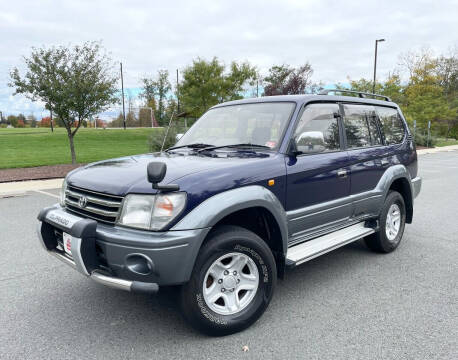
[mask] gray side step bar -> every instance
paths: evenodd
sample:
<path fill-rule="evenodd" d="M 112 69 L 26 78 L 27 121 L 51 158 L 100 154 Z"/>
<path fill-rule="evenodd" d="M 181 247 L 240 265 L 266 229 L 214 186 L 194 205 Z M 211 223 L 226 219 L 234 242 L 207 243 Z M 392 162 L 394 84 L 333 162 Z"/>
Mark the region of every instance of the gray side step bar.
<path fill-rule="evenodd" d="M 288 248 L 287 255 L 287 262 L 297 265 L 301 264 L 314 258 L 331 251 L 371 234 L 375 231 L 373 228 L 365 227 L 365 222 L 361 222 L 356 224 L 334 232 L 292 247 Z"/>

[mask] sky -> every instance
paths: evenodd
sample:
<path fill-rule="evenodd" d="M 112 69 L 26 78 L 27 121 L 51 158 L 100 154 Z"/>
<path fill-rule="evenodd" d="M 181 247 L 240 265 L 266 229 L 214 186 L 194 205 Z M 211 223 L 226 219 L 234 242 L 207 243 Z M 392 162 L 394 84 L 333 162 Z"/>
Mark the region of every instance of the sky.
<path fill-rule="evenodd" d="M 227 64 L 233 61 L 247 61 L 257 66 L 261 74 L 266 75 L 270 65 L 286 63 L 297 67 L 309 60 L 314 70 L 313 80 L 328 84 L 349 82 L 347 79 L 372 78 L 375 39 L 386 38 L 385 42 L 379 43 L 377 78 L 382 81 L 399 64 L 399 54 L 428 47 L 436 54 L 447 54 L 454 46 L 458 46 L 458 0 L 342 1 L 313 0 L 249 1 L 196 0 L 192 1 L 86 0 L 57 1 L 39 0 L 0 0 L 0 110 L 5 114 L 45 115 L 43 104 L 31 102 L 20 96 L 13 96 L 13 89 L 7 86 L 11 67 L 23 68 L 22 56 L 28 56 L 32 47 L 79 44 L 88 41 L 101 41 L 114 61 L 123 63 L 125 87 L 134 95 L 138 92 L 141 76 L 153 75 L 160 69 L 167 69 L 174 77 L 176 69 L 183 69 L 197 57 L 211 59 L 214 55 Z"/>

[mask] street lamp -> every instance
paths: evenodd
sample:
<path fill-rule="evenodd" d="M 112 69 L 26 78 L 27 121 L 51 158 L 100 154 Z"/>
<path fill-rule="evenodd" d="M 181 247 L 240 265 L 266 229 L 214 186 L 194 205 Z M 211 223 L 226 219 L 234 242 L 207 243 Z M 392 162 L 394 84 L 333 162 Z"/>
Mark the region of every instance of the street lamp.
<path fill-rule="evenodd" d="M 375 93 L 376 75 L 377 58 L 377 54 L 378 42 L 383 42 L 386 40 L 384 39 L 378 39 L 376 40 L 375 41 L 375 50 L 374 65 L 373 82 L 373 88 L 372 93 Z"/>

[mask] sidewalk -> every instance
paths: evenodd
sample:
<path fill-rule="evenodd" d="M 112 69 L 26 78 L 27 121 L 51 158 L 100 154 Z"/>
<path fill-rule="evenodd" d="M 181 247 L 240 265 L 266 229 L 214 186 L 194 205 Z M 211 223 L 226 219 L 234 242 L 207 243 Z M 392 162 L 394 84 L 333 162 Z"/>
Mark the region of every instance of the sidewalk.
<path fill-rule="evenodd" d="M 445 152 L 458 150 L 458 145 L 450 145 L 452 146 L 437 147 L 433 148 L 429 148 L 425 149 L 417 150 L 417 154 L 419 155 L 430 154 L 440 152 Z"/>
<path fill-rule="evenodd" d="M 35 191 L 61 188 L 63 180 L 63 178 L 58 179 L 42 180 L 21 181 L 4 183 L 0 183 L 0 198 L 5 197 L 19 196 L 24 194 L 28 191 Z"/>
<path fill-rule="evenodd" d="M 15 196 L 21 195 L 28 191 L 33 191 L 51 189 L 55 189 L 60 188 L 62 184 L 63 178 L 59 178 L 60 179 L 41 180 L 21 181 L 0 183 L 0 198 L 4 197 Z M 451 145 L 453 146 L 440 147 L 428 149 L 417 150 L 418 155 L 433 154 L 431 153 L 454 151 L 458 151 L 458 145 Z"/>

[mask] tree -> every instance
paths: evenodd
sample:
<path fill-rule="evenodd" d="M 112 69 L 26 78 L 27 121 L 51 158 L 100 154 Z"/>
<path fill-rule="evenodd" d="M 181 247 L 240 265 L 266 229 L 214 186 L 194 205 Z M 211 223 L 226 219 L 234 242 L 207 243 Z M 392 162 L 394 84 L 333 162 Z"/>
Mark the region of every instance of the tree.
<path fill-rule="evenodd" d="M 390 74 L 385 82 L 377 82 L 375 88 L 375 93 L 378 94 L 387 96 L 395 102 L 401 106 L 405 104 L 405 96 L 404 92 L 405 88 L 402 86 L 400 77 L 398 73 Z M 349 80 L 350 84 L 350 90 L 363 92 L 372 93 L 373 85 L 373 80 L 372 80 L 362 78 L 358 80 Z M 342 89 L 346 88 L 341 86 Z"/>
<path fill-rule="evenodd" d="M 126 126 L 130 128 L 137 127 L 138 125 L 138 124 L 137 120 L 133 111 L 128 111 L 128 112 L 126 115 Z"/>
<path fill-rule="evenodd" d="M 119 128 L 123 127 L 124 117 L 122 112 L 120 112 L 117 117 L 117 118 L 112 120 L 109 124 L 109 127 L 115 128 Z"/>
<path fill-rule="evenodd" d="M 450 111 L 449 115 L 439 121 L 444 125 L 446 130 L 445 135 L 447 139 L 452 133 L 456 135 L 458 132 L 458 48 L 455 48 L 449 57 L 442 56 L 438 59 L 436 72 L 439 78 L 439 83 L 443 90 Z"/>
<path fill-rule="evenodd" d="M 264 88 L 264 96 L 281 95 L 304 94 L 306 89 L 311 85 L 311 77 L 314 71 L 308 61 L 305 65 L 295 68 L 285 64 L 272 66 L 269 70 L 269 75 L 264 78 L 265 87 Z"/>
<path fill-rule="evenodd" d="M 41 127 L 50 127 L 51 118 L 49 117 L 43 117 L 39 123 L 38 126 Z"/>
<path fill-rule="evenodd" d="M 14 115 L 9 115 L 7 118 L 7 123 L 14 127 L 16 127 L 18 122 L 18 117 Z"/>
<path fill-rule="evenodd" d="M 177 114 L 178 109 L 177 102 L 174 98 L 170 97 L 167 102 L 167 105 L 165 109 L 164 110 L 165 119 L 167 120 L 167 124 L 168 126 L 168 122 L 172 116 L 176 116 Z M 176 122 L 177 121 L 180 120 L 175 118 Z"/>
<path fill-rule="evenodd" d="M 71 47 L 32 48 L 31 55 L 24 59 L 27 71 L 23 76 L 15 67 L 10 73 L 11 81 L 8 85 L 15 88 L 15 94 L 22 94 L 33 101 L 41 101 L 47 104 L 62 122 L 67 131 L 71 153 L 72 163 L 76 164 L 76 157 L 74 145 L 74 137 L 83 121 L 106 109 L 112 104 L 117 102 L 117 90 L 115 86 L 118 79 L 113 70 L 113 65 L 109 57 L 104 52 L 99 42 L 87 42 L 80 46 L 78 45 Z"/>
<path fill-rule="evenodd" d="M 456 110 L 451 109 L 447 101 L 445 94 L 445 89 L 441 83 L 441 79 L 438 73 L 438 60 L 427 53 L 418 55 L 413 59 L 419 59 L 407 66 L 410 74 L 410 78 L 405 90 L 406 98 L 406 105 L 405 114 L 409 121 L 416 120 L 420 128 L 426 129 L 428 121 L 431 121 L 433 129 L 438 130 L 440 123 L 447 119 L 456 117 Z"/>
<path fill-rule="evenodd" d="M 179 86 L 180 104 L 187 113 L 193 117 L 198 117 L 204 113 L 210 107 L 219 103 L 226 101 L 239 99 L 243 97 L 242 93 L 247 82 L 256 80 L 256 69 L 247 62 L 240 63 L 234 62 L 231 63 L 227 71 L 226 66 L 215 57 L 210 62 L 200 58 L 193 60 L 192 64 L 184 69 L 182 81 Z"/>
<path fill-rule="evenodd" d="M 138 126 L 141 127 L 150 127 L 154 124 L 152 124 L 151 114 L 151 110 L 145 107 L 143 107 L 139 109 L 138 120 Z M 154 114 L 153 117 L 154 119 Z"/>
<path fill-rule="evenodd" d="M 146 106 L 153 108 L 155 113 L 155 118 L 159 124 L 163 126 L 166 122 L 165 115 L 166 100 L 168 92 L 171 90 L 171 85 L 169 79 L 169 74 L 167 70 L 158 70 L 156 78 L 150 78 L 146 77 L 142 79 L 143 86 L 143 90 L 141 95 L 145 100 Z M 151 106 L 152 103 L 155 106 Z M 157 103 L 157 109 L 155 108 Z"/>

